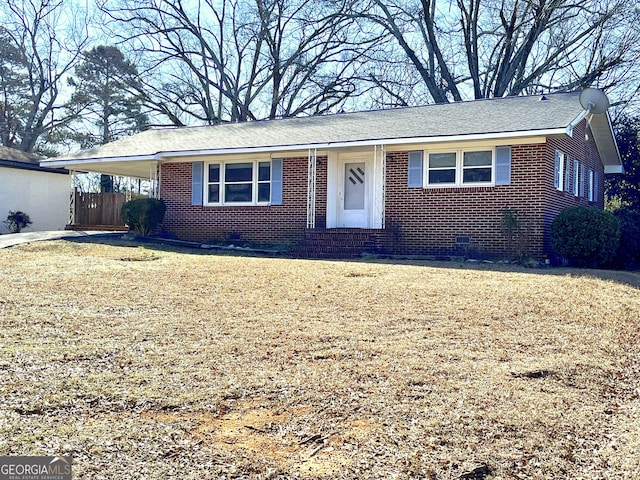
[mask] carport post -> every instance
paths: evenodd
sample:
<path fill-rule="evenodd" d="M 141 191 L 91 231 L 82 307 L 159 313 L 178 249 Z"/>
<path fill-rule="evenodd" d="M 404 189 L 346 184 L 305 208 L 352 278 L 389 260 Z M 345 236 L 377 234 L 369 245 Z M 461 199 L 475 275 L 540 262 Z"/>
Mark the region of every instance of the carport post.
<path fill-rule="evenodd" d="M 73 225 L 75 221 L 75 170 L 69 170 L 70 186 L 70 190 L 69 213 L 69 225 Z"/>
<path fill-rule="evenodd" d="M 155 162 L 152 166 L 151 164 L 149 172 L 150 192 L 150 197 L 158 199 L 160 195 L 159 194 L 159 163 Z"/>

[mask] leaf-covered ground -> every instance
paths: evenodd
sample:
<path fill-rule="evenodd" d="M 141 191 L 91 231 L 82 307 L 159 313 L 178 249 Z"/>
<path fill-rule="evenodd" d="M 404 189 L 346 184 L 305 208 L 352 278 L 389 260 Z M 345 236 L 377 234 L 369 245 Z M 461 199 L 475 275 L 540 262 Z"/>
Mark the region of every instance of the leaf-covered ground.
<path fill-rule="evenodd" d="M 73 455 L 75 479 L 241 478 L 370 479 L 623 479 L 640 477 L 639 344 L 640 274 L 565 270 L 528 270 L 491 266 L 295 260 L 213 255 L 159 248 L 56 241 L 31 244 L 0 251 L 0 455 Z"/>

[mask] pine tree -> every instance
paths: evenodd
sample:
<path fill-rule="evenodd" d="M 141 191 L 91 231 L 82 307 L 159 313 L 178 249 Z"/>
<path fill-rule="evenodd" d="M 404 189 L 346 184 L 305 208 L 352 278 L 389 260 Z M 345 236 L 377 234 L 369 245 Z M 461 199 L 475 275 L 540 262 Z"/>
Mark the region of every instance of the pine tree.
<path fill-rule="evenodd" d="M 136 66 L 126 58 L 116 46 L 97 46 L 83 55 L 83 60 L 75 69 L 75 78 L 69 78 L 69 85 L 76 89 L 66 107 L 78 118 L 72 137 L 83 149 L 108 143 L 122 137 L 142 131 L 148 126 L 148 117 L 144 112 L 139 93 L 140 85 Z M 100 189 L 105 192 L 113 191 L 113 179 L 103 175 L 100 181 Z"/>

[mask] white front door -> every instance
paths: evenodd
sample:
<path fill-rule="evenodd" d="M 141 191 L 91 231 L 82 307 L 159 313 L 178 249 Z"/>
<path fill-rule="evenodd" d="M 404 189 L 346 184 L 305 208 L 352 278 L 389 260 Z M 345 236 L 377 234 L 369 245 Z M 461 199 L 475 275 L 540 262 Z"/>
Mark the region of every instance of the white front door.
<path fill-rule="evenodd" d="M 338 207 L 339 211 L 339 226 L 344 227 L 365 228 L 369 227 L 369 216 L 370 190 L 369 186 L 370 182 L 367 162 L 361 161 L 345 161 L 341 169 L 342 177 L 340 184 L 339 201 Z"/>

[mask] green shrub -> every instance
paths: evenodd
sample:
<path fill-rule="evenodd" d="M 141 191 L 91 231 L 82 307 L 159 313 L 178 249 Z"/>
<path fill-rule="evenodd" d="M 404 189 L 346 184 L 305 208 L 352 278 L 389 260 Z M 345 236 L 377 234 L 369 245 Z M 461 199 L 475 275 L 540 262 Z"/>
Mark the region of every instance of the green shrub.
<path fill-rule="evenodd" d="M 507 207 L 505 207 L 501 212 L 501 223 L 502 231 L 505 237 L 508 251 L 507 253 L 519 262 L 525 261 L 526 256 L 525 252 L 527 244 L 527 235 L 520 215 L 517 210 Z"/>
<path fill-rule="evenodd" d="M 572 207 L 563 210 L 552 222 L 551 233 L 551 241 L 554 249 L 574 266 L 600 267 L 612 260 L 616 253 L 620 238 L 620 227 L 618 219 L 612 213 L 589 207 Z"/>
<path fill-rule="evenodd" d="M 620 242 L 615 257 L 612 262 L 613 268 L 632 269 L 636 269 L 640 267 L 640 211 L 626 207 L 622 207 L 613 212 L 620 224 Z"/>
<path fill-rule="evenodd" d="M 166 209 L 164 201 L 152 198 L 142 198 L 129 201 L 123 204 L 121 211 L 123 221 L 137 234 L 143 236 L 147 236 L 162 223 Z"/>
<path fill-rule="evenodd" d="M 12 233 L 20 233 L 22 229 L 33 223 L 31 222 L 29 215 L 21 211 L 10 211 L 8 217 L 3 222 L 7 229 Z"/>

